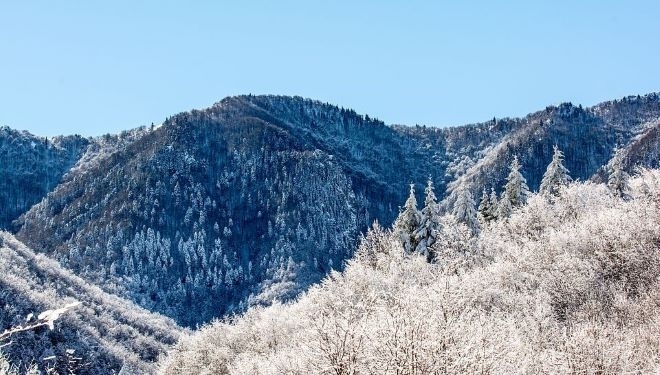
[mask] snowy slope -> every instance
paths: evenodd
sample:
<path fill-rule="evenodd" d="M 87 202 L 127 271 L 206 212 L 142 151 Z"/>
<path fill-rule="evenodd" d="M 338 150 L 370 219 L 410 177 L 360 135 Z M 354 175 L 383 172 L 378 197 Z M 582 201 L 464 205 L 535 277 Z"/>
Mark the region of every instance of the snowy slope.
<path fill-rule="evenodd" d="M 177 341 L 184 331 L 171 320 L 138 307 L 131 302 L 106 293 L 61 267 L 57 262 L 42 255 L 36 254 L 8 233 L 0 231 L 0 331 L 23 324 L 28 313 L 36 315 L 48 309 L 56 309 L 73 302 L 80 302 L 80 305 L 68 312 L 55 322 L 53 331 L 45 327 L 11 336 L 11 344 L 3 347 L 2 351 L 11 362 L 27 364 L 34 362 L 42 368 L 53 367 L 61 371 L 67 367 L 67 350 L 75 350 L 75 357 L 79 359 L 75 374 L 111 374 L 119 372 L 123 366 L 145 373 L 153 373 L 153 363 Z"/>

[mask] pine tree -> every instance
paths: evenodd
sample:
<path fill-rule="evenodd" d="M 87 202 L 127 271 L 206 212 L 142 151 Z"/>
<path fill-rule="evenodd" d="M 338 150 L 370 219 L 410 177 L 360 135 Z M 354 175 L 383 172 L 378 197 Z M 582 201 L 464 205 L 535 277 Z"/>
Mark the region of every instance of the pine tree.
<path fill-rule="evenodd" d="M 506 219 L 510 216 L 512 212 L 514 207 L 512 206 L 511 202 L 506 196 L 506 192 L 504 191 L 496 207 L 497 217 L 502 219 Z"/>
<path fill-rule="evenodd" d="M 425 192 L 425 205 L 421 212 L 419 228 L 415 231 L 414 236 L 416 243 L 417 241 L 416 251 L 419 253 L 424 255 L 429 259 L 429 249 L 436 241 L 441 228 L 439 207 L 438 206 L 436 197 L 434 193 L 432 180 L 429 178 Z"/>
<path fill-rule="evenodd" d="M 628 182 L 629 176 L 627 172 L 623 169 L 623 155 L 620 149 L 615 151 L 615 154 L 608 167 L 610 173 L 608 177 L 607 185 L 613 195 L 620 198 L 627 199 L 630 197 L 630 187 Z"/>
<path fill-rule="evenodd" d="M 499 202 L 497 197 L 497 193 L 496 193 L 494 188 L 491 187 L 491 191 L 489 201 L 490 211 L 490 215 L 492 218 L 492 220 L 497 220 L 498 218 L 498 212 L 497 214 Z"/>
<path fill-rule="evenodd" d="M 568 169 L 563 164 L 564 155 L 555 144 L 554 151 L 552 160 L 543 176 L 541 183 L 539 193 L 547 197 L 554 196 L 558 196 L 562 187 L 566 186 L 571 180 Z"/>
<path fill-rule="evenodd" d="M 527 197 L 530 193 L 525 179 L 520 172 L 520 165 L 516 155 L 510 165 L 510 170 L 498 208 L 498 217 L 508 217 L 513 209 L 521 206 L 526 203 Z"/>
<path fill-rule="evenodd" d="M 417 209 L 417 206 L 414 189 L 414 184 L 410 184 L 410 193 L 408 198 L 405 203 L 402 211 L 399 215 L 394 224 L 394 232 L 400 240 L 406 253 L 411 253 L 416 249 L 417 243 L 414 234 L 419 227 L 420 219 L 420 215 Z"/>
<path fill-rule="evenodd" d="M 492 212 L 490 204 L 490 200 L 485 188 L 482 190 L 482 195 L 478 209 L 478 218 L 482 225 L 484 225 L 493 220 Z"/>
<path fill-rule="evenodd" d="M 518 161 L 517 156 L 515 156 L 510 166 L 510 172 L 507 178 L 507 182 L 504 188 L 505 197 L 511 202 L 512 207 L 519 207 L 526 203 L 527 198 L 530 193 L 525 179 L 520 171 L 521 166 Z"/>
<path fill-rule="evenodd" d="M 479 224 L 477 218 L 477 212 L 475 208 L 475 203 L 469 190 L 462 184 L 457 191 L 457 199 L 454 205 L 453 212 L 452 212 L 457 222 L 466 224 L 473 234 L 479 233 Z"/>

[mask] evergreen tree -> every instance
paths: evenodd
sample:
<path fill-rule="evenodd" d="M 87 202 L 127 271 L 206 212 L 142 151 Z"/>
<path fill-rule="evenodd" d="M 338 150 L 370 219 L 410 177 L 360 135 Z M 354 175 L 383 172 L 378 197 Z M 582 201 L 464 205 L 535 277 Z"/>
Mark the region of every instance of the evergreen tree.
<path fill-rule="evenodd" d="M 525 179 L 520 172 L 520 165 L 516 156 L 515 155 L 510 165 L 510 172 L 507 178 L 507 182 L 504 187 L 501 200 L 500 200 L 497 212 L 499 217 L 508 217 L 513 209 L 521 206 L 526 203 L 527 197 L 530 193 Z"/>
<path fill-rule="evenodd" d="M 419 227 L 420 219 L 420 215 L 417 209 L 417 205 L 415 195 L 414 184 L 410 184 L 410 193 L 408 198 L 405 203 L 402 211 L 394 223 L 394 230 L 397 236 L 400 240 L 406 253 L 411 253 L 416 249 L 417 243 L 414 234 Z"/>
<path fill-rule="evenodd" d="M 454 205 L 453 212 L 452 212 L 457 222 L 466 224 L 473 234 L 479 233 L 479 224 L 477 218 L 477 212 L 475 208 L 475 203 L 469 190 L 462 184 L 457 191 L 457 199 Z"/>
<path fill-rule="evenodd" d="M 521 166 L 518 161 L 517 156 L 515 156 L 510 166 L 510 172 L 507 178 L 507 182 L 504 188 L 504 195 L 506 199 L 508 199 L 513 207 L 519 207 L 526 203 L 527 198 L 530 193 L 525 179 L 520 171 Z"/>
<path fill-rule="evenodd" d="M 500 218 L 504 219 L 509 217 L 510 216 L 512 212 L 514 207 L 512 206 L 511 201 L 506 197 L 506 193 L 504 190 L 496 208 L 497 217 Z"/>
<path fill-rule="evenodd" d="M 539 193 L 548 197 L 553 196 L 558 196 L 561 188 L 567 185 L 571 180 L 568 169 L 563 164 L 564 155 L 555 144 L 554 151 L 552 160 L 543 176 L 541 183 Z"/>
<path fill-rule="evenodd" d="M 490 200 L 485 188 L 483 188 L 482 195 L 478 209 L 478 217 L 481 224 L 483 225 L 493 220 L 492 212 L 490 204 Z"/>
<path fill-rule="evenodd" d="M 494 188 L 491 187 L 491 191 L 489 199 L 490 213 L 491 218 L 492 216 L 492 220 L 497 220 L 498 218 L 498 212 L 497 214 L 499 202 Z"/>
<path fill-rule="evenodd" d="M 607 185 L 613 195 L 625 199 L 629 198 L 630 187 L 628 182 L 629 176 L 627 172 L 623 169 L 623 156 L 621 150 L 615 150 L 615 154 L 608 166 L 609 171 L 610 173 L 608 178 Z"/>
<path fill-rule="evenodd" d="M 421 212 L 420 219 L 420 223 L 418 228 L 414 234 L 415 241 L 417 242 L 416 251 L 424 255 L 429 259 L 429 249 L 436 241 L 441 228 L 439 207 L 438 206 L 436 197 L 434 193 L 432 180 L 429 178 L 425 192 L 425 205 Z"/>

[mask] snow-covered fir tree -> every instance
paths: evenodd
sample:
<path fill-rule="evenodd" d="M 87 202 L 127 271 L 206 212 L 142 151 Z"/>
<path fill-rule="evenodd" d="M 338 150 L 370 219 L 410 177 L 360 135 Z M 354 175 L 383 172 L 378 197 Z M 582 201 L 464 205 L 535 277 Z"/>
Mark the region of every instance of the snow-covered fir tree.
<path fill-rule="evenodd" d="M 553 157 L 544 174 L 540 186 L 539 193 L 546 196 L 558 196 L 561 188 L 567 186 L 571 179 L 568 170 L 563 164 L 564 154 L 555 144 L 554 149 Z"/>
<path fill-rule="evenodd" d="M 405 203 L 402 211 L 399 215 L 394 224 L 394 231 L 400 240 L 406 253 L 411 253 L 417 248 L 417 241 L 415 238 L 415 233 L 419 227 L 420 219 L 420 215 L 417 209 L 417 204 L 415 196 L 414 184 L 410 184 L 410 193 L 408 198 Z"/>
<path fill-rule="evenodd" d="M 608 166 L 609 173 L 607 185 L 613 195 L 622 198 L 626 199 L 630 197 L 629 175 L 623 168 L 623 155 L 621 150 L 617 149 L 614 156 Z"/>
<path fill-rule="evenodd" d="M 457 192 L 457 198 L 452 212 L 457 222 L 465 224 L 471 230 L 473 234 L 479 232 L 480 228 L 475 207 L 475 203 L 469 190 L 462 183 Z"/>
<path fill-rule="evenodd" d="M 508 200 L 511 204 L 511 206 L 515 208 L 525 204 L 530 192 L 525 179 L 520 171 L 521 166 L 516 155 L 510 165 L 510 172 L 507 178 L 507 182 L 504 187 L 504 198 Z"/>
<path fill-rule="evenodd" d="M 433 184 L 432 180 L 429 178 L 425 192 L 425 206 L 421 211 L 419 229 L 413 234 L 417 243 L 416 251 L 419 253 L 429 257 L 429 249 L 436 241 L 441 228 L 439 207 L 438 206 L 436 197 L 434 193 Z"/>
<path fill-rule="evenodd" d="M 496 220 L 498 217 L 498 212 L 497 214 L 499 202 L 494 188 L 491 187 L 491 191 L 490 193 L 489 200 L 490 214 L 492 218 L 492 220 Z"/>
<path fill-rule="evenodd" d="M 503 191 L 497 206 L 496 207 L 496 212 L 497 218 L 505 219 L 509 217 L 511 214 L 514 208 L 509 199 L 507 199 L 505 190 Z"/>
<path fill-rule="evenodd" d="M 484 225 L 488 223 L 493 220 L 492 210 L 490 204 L 490 200 L 485 188 L 482 190 L 482 195 L 478 209 L 478 218 L 481 224 Z"/>

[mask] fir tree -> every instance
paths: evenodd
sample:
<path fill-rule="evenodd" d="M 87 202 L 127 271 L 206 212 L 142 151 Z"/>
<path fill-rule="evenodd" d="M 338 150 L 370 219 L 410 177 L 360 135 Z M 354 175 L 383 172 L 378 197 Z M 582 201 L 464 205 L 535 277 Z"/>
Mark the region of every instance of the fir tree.
<path fill-rule="evenodd" d="M 469 190 L 462 184 L 457 191 L 457 199 L 454 205 L 453 212 L 452 212 L 457 222 L 466 224 L 473 234 L 479 233 L 479 224 L 477 218 L 477 212 L 475 208 L 475 203 Z"/>
<path fill-rule="evenodd" d="M 491 187 L 491 191 L 489 199 L 490 213 L 491 218 L 492 216 L 492 220 L 497 220 L 498 218 L 498 212 L 497 214 L 499 202 L 494 188 Z"/>
<path fill-rule="evenodd" d="M 419 227 L 420 219 L 420 215 L 417 209 L 417 205 L 415 195 L 414 184 L 410 184 L 410 194 L 404 205 L 404 207 L 394 224 L 394 230 L 397 236 L 400 240 L 406 253 L 411 253 L 416 249 L 417 243 L 414 235 Z"/>
<path fill-rule="evenodd" d="M 479 220 L 482 224 L 486 224 L 493 220 L 492 212 L 490 204 L 490 200 L 485 188 L 482 190 L 482 195 L 478 209 L 478 214 Z"/>
<path fill-rule="evenodd" d="M 609 171 L 610 173 L 608 177 L 607 185 L 613 195 L 620 198 L 627 199 L 629 198 L 630 187 L 628 182 L 629 176 L 627 172 L 623 169 L 623 156 L 621 150 L 615 150 L 615 154 L 608 166 Z"/>
<path fill-rule="evenodd" d="M 504 190 L 496 208 L 497 217 L 500 218 L 504 219 L 509 217 L 510 216 L 512 212 L 514 207 L 512 206 L 511 201 L 506 197 L 506 193 Z"/>
<path fill-rule="evenodd" d="M 540 186 L 540 194 L 549 197 L 554 196 L 558 196 L 562 187 L 567 186 L 571 179 L 568 170 L 563 164 L 564 155 L 555 144 L 554 151 L 552 160 L 543 176 Z"/>
<path fill-rule="evenodd" d="M 517 156 L 515 156 L 510 166 L 510 172 L 507 178 L 507 182 L 504 188 L 505 197 L 510 201 L 513 207 L 519 207 L 526 203 L 527 198 L 530 193 L 525 179 L 520 171 L 521 166 L 518 161 Z"/>
<path fill-rule="evenodd" d="M 418 228 L 414 234 L 415 241 L 417 242 L 416 251 L 421 254 L 425 255 L 428 259 L 430 255 L 429 252 L 429 248 L 437 241 L 437 237 L 441 229 L 439 207 L 434 193 L 432 180 L 429 178 L 425 192 L 425 205 L 421 212 L 420 219 L 420 223 Z"/>
<path fill-rule="evenodd" d="M 530 193 L 525 179 L 520 172 L 520 165 L 516 155 L 510 165 L 510 170 L 498 208 L 498 217 L 508 217 L 513 209 L 521 206 L 526 203 L 527 197 Z"/>

